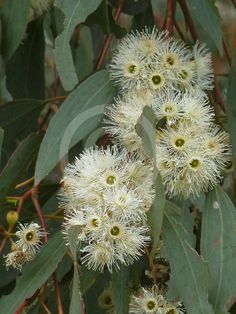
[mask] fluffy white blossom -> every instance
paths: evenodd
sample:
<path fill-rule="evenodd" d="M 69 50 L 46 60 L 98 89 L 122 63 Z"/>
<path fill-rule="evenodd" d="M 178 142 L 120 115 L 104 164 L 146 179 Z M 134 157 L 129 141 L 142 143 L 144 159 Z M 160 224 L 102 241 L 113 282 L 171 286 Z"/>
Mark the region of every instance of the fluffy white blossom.
<path fill-rule="evenodd" d="M 40 248 L 42 244 L 42 238 L 45 234 L 45 233 L 37 223 L 32 222 L 28 224 L 27 223 L 23 225 L 24 224 L 19 223 L 18 226 L 18 231 L 15 233 L 19 240 L 17 240 L 16 244 L 23 252 L 27 252 L 27 251 L 33 254 L 35 254 Z"/>
<path fill-rule="evenodd" d="M 182 305 L 178 302 L 173 302 L 167 301 L 164 295 L 163 296 L 163 292 L 158 289 L 157 286 L 152 286 L 154 287 L 148 289 L 142 288 L 138 295 L 132 295 L 129 307 L 129 313 L 132 314 L 182 314 L 184 313 L 181 309 L 180 305 Z"/>
<path fill-rule="evenodd" d="M 133 32 L 121 40 L 114 54 L 110 67 L 110 75 L 112 80 L 119 85 L 124 90 L 138 90 L 144 87 L 155 94 L 172 87 L 183 90 L 195 88 L 207 90 L 213 88 L 213 74 L 211 62 L 211 57 L 204 45 L 198 43 L 191 49 L 182 41 L 171 37 L 167 37 L 167 32 L 158 32 L 154 27 L 153 31 L 146 28 L 140 32 Z"/>
<path fill-rule="evenodd" d="M 113 268 L 119 268 L 120 263 L 127 265 L 131 263 L 140 256 L 143 252 L 144 247 L 149 240 L 148 229 L 146 223 L 146 211 L 150 208 L 153 199 L 152 172 L 149 164 L 143 162 L 135 156 L 131 156 L 124 150 L 120 150 L 116 146 L 105 150 L 96 148 L 85 150 L 80 157 L 76 159 L 74 164 L 68 165 L 65 171 L 64 180 L 64 187 L 61 192 L 61 204 L 65 207 L 66 211 L 64 226 L 64 233 L 68 238 L 68 231 L 73 226 L 79 226 L 79 231 L 77 237 L 78 245 L 82 254 L 81 261 L 86 264 L 88 268 L 96 269 L 103 271 L 105 265 L 111 272 Z"/>
<path fill-rule="evenodd" d="M 23 251 L 21 247 L 20 247 L 14 243 L 12 246 L 11 252 L 4 256 L 5 260 L 6 268 L 12 267 L 16 269 L 21 270 L 23 265 L 27 262 L 33 260 L 34 256 L 34 255 L 32 252 L 28 251 Z"/>

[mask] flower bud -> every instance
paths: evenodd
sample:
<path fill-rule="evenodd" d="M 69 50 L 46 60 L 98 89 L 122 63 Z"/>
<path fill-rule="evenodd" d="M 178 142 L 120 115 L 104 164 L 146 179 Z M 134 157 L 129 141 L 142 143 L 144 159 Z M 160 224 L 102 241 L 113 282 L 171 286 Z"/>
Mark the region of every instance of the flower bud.
<path fill-rule="evenodd" d="M 9 226 L 13 226 L 17 223 L 19 218 L 19 214 L 15 211 L 11 210 L 13 211 L 9 211 L 6 216 L 6 219 L 9 225 Z"/>

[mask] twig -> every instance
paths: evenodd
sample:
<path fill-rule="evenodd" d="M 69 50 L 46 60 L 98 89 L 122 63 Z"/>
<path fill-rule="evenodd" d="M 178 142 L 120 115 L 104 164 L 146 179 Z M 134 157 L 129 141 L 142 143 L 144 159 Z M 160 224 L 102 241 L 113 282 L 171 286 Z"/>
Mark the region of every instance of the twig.
<path fill-rule="evenodd" d="M 103 45 L 100 55 L 98 59 L 98 61 L 95 67 L 96 71 L 97 70 L 101 68 L 108 51 L 113 35 L 113 33 L 110 33 L 106 38 Z M 114 21 L 117 22 L 120 16 L 125 0 L 120 0 L 120 2 L 115 12 L 114 17 Z"/>
<path fill-rule="evenodd" d="M 20 213 L 21 210 L 25 201 L 31 194 L 31 190 L 29 190 L 25 192 L 22 196 L 16 198 L 19 200 L 18 203 L 16 210 L 17 213 Z M 0 246 L 0 254 L 1 254 L 4 248 L 8 238 L 9 237 L 5 237 L 2 241 L 1 245 Z M 9 235 L 12 231 L 14 227 L 15 226 L 10 226 L 8 229 L 7 234 Z"/>
<path fill-rule="evenodd" d="M 193 20 L 189 11 L 188 4 L 187 6 L 186 0 L 178 0 L 179 3 L 184 15 L 186 22 L 187 23 L 193 38 L 196 42 L 199 38 L 199 37 L 194 24 Z"/>
<path fill-rule="evenodd" d="M 173 32 L 174 18 L 176 7 L 176 0 L 167 0 L 166 18 L 165 20 L 164 29 L 166 29 L 170 35 Z"/>
<path fill-rule="evenodd" d="M 28 179 L 23 182 L 16 185 L 15 188 L 16 189 L 20 188 L 34 181 L 34 176 Z"/>

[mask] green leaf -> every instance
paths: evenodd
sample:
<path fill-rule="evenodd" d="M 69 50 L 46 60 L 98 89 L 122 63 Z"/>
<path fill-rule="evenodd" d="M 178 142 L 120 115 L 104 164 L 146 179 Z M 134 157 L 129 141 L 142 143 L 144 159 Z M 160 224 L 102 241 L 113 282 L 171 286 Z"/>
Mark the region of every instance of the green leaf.
<path fill-rule="evenodd" d="M 3 143 L 4 135 L 4 131 L 0 126 L 0 162 L 1 160 L 1 156 Z"/>
<path fill-rule="evenodd" d="M 13 0 L 9 1 L 4 1 L 3 6 L 1 11 L 1 15 L 3 27 L 3 41 L 2 45 L 3 49 L 3 55 L 5 60 L 8 61 L 12 55 L 19 45 L 25 33 L 26 27 L 28 22 L 28 18 L 30 5 L 30 0 Z"/>
<path fill-rule="evenodd" d="M 8 63 L 6 69 L 6 81 L 7 87 L 9 91 L 14 99 L 21 98 L 28 98 L 43 99 L 45 98 L 44 59 L 44 53 L 45 45 L 44 32 L 42 22 L 42 20 L 37 20 L 30 23 L 27 28 L 27 35 L 22 41 L 20 45 L 14 53 Z"/>
<path fill-rule="evenodd" d="M 230 138 L 231 136 L 232 149 L 234 157 L 235 159 L 236 157 L 236 109 L 235 105 L 236 93 L 235 85 L 236 87 L 236 74 L 233 68 L 232 71 L 231 71 L 228 83 L 227 92 L 227 115 L 229 128 Z"/>
<path fill-rule="evenodd" d="M 148 106 L 145 106 L 141 115 L 137 122 L 136 126 L 135 127 L 137 133 L 142 139 L 144 148 L 149 157 L 154 160 L 154 165 L 155 163 L 156 147 L 156 119 L 155 114 L 152 108 Z"/>
<path fill-rule="evenodd" d="M 19 100 L 6 103 L 0 107 L 0 124 L 5 132 L 3 148 L 3 152 L 8 155 L 10 153 L 14 150 L 18 142 L 24 138 L 29 134 L 37 130 L 38 126 L 37 122 L 37 118 L 45 103 L 41 101 L 33 99 L 25 99 L 23 100 Z"/>
<path fill-rule="evenodd" d="M 75 89 L 61 106 L 58 111 L 52 119 L 49 125 L 47 132 L 41 145 L 39 155 L 36 166 L 35 177 L 35 183 L 38 184 L 57 164 L 67 153 L 70 147 L 74 145 L 89 134 L 93 130 L 96 128 L 104 111 L 105 104 L 109 103 L 115 95 L 115 89 L 111 85 L 107 71 L 103 70 L 96 73 L 90 77 Z M 45 156 L 50 156 L 50 158 L 45 158 Z"/>
<path fill-rule="evenodd" d="M 56 5 L 65 15 L 64 28 L 63 32 L 56 38 L 55 47 L 55 60 L 58 72 L 62 81 L 63 87 L 67 90 L 72 90 L 78 83 L 78 79 L 74 67 L 70 44 L 70 40 L 73 33 L 75 27 L 86 20 L 87 16 L 94 12 L 101 2 L 103 0 L 95 0 L 91 1 L 83 0 L 57 0 Z"/>
<path fill-rule="evenodd" d="M 7 194 L 16 184 L 18 180 L 22 178 L 22 174 L 23 172 L 31 162 L 33 158 L 37 152 L 39 148 L 40 143 L 42 139 L 42 134 L 32 134 L 21 142 L 11 157 L 0 175 L 0 200 L 4 199 Z"/>
<path fill-rule="evenodd" d="M 72 293 L 69 314 L 79 314 L 83 313 L 83 305 L 80 291 L 79 286 L 80 286 L 79 281 L 78 267 L 76 258 L 78 235 L 81 231 L 81 227 L 79 226 L 73 226 L 68 230 L 69 236 L 69 241 L 71 252 L 73 256 L 74 264 L 74 270 L 72 288 Z"/>
<path fill-rule="evenodd" d="M 148 224 L 149 224 L 151 228 L 152 248 L 151 255 L 154 256 L 158 243 L 161 232 L 163 221 L 164 216 L 165 200 L 165 189 L 160 174 L 158 173 L 156 178 L 155 185 L 155 198 L 151 208 L 150 209 L 147 213 L 148 220 Z"/>
<path fill-rule="evenodd" d="M 203 213 L 202 220 L 201 252 L 208 262 L 210 274 L 210 300 L 213 304 L 215 314 L 229 313 L 227 311 L 235 301 L 236 293 L 236 282 L 233 274 L 235 273 L 236 257 L 235 251 L 236 245 L 236 209 L 226 193 L 218 185 L 214 191 L 210 191 L 207 196 L 206 203 Z"/>
<path fill-rule="evenodd" d="M 15 288 L 11 294 L 0 299 L 0 307 L 2 313 L 15 313 L 18 308 L 23 302 L 26 299 L 30 297 L 34 294 L 36 290 L 40 288 L 55 270 L 58 264 L 61 260 L 66 252 L 66 247 L 64 241 L 60 232 L 52 236 L 46 244 L 42 248 L 33 261 L 31 262 L 23 268 L 23 274 L 19 277 L 17 279 Z"/>
<path fill-rule="evenodd" d="M 186 232 L 178 222 L 173 217 L 171 208 L 168 208 L 165 212 L 165 216 L 162 233 L 164 242 L 165 250 L 168 259 L 170 263 L 171 271 L 171 278 L 186 308 L 188 313 L 195 314 L 214 314 L 211 306 L 208 302 L 208 288 L 207 284 L 208 276 L 207 264 L 189 244 L 186 240 L 187 236 Z"/>
<path fill-rule="evenodd" d="M 129 267 L 122 265 L 118 271 L 114 271 L 112 275 L 112 283 L 114 294 L 114 301 L 115 313 L 118 314 L 128 314 L 129 306 L 129 281 L 130 271 Z"/>
<path fill-rule="evenodd" d="M 81 275 L 80 280 L 81 294 L 83 295 L 92 287 L 100 273 L 97 271 L 89 270 L 89 269 L 85 267 L 81 267 L 81 272 L 80 270 Z"/>
<path fill-rule="evenodd" d="M 213 1 L 209 0 L 188 0 L 189 7 L 192 15 L 194 19 L 198 20 L 197 21 L 201 26 L 205 34 L 210 38 L 217 48 L 221 56 L 223 54 L 222 37 L 221 21 L 217 13 L 217 10 L 215 6 Z"/>
<path fill-rule="evenodd" d="M 84 80 L 89 75 L 93 72 L 94 62 L 94 58 L 92 40 L 91 31 L 88 27 L 84 26 L 82 26 L 80 32 L 79 46 L 75 51 L 74 55 L 75 63 L 76 70 L 78 74 L 79 80 L 80 81 Z"/>

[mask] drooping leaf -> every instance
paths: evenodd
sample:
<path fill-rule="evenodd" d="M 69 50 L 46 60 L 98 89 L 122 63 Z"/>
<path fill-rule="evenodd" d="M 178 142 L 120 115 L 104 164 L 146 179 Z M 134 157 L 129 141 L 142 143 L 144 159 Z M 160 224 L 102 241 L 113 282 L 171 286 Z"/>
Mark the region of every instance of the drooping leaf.
<path fill-rule="evenodd" d="M 166 206 L 165 215 L 162 234 L 166 253 L 171 267 L 171 277 L 179 295 L 185 306 L 188 313 L 195 314 L 213 314 L 212 306 L 208 303 L 208 273 L 207 264 L 190 245 L 187 241 L 188 236 L 182 226 L 173 217 L 177 212 L 173 212 L 171 207 Z"/>
<path fill-rule="evenodd" d="M 226 193 L 218 185 L 215 190 L 208 193 L 204 210 L 202 214 L 202 226 L 201 251 L 205 259 L 207 260 L 210 273 L 210 300 L 213 305 L 215 314 L 219 314 L 228 313 L 229 308 L 234 302 L 236 295 L 236 283 L 234 275 L 235 270 L 236 258 L 235 250 L 236 248 L 236 209 Z"/>
<path fill-rule="evenodd" d="M 105 69 L 94 74 L 85 81 L 74 91 L 70 95 L 62 105 L 51 121 L 48 129 L 40 148 L 39 156 L 37 161 L 35 175 L 35 183 L 38 184 L 56 165 L 67 153 L 70 147 L 74 145 L 89 134 L 93 130 L 97 127 L 103 113 L 105 104 L 109 103 L 115 95 L 115 90 L 112 86 L 109 80 L 108 74 Z M 50 156 L 50 157 L 45 160 L 45 156 Z"/>
<path fill-rule="evenodd" d="M 18 308 L 23 302 L 26 299 L 30 297 L 40 288 L 56 269 L 59 262 L 60 262 L 66 251 L 65 243 L 62 237 L 61 232 L 58 232 L 50 238 L 48 242 L 44 245 L 40 251 L 36 256 L 35 259 L 23 268 L 23 274 L 17 279 L 15 288 L 11 294 L 3 297 L 0 300 L 0 307 L 2 313 L 15 313 Z"/>
<path fill-rule="evenodd" d="M 112 285 L 114 293 L 114 301 L 115 313 L 118 314 L 128 314 L 129 304 L 129 277 L 130 271 L 129 267 L 122 265 L 118 271 L 114 271 L 112 275 Z"/>
<path fill-rule="evenodd" d="M 165 200 L 165 189 L 160 174 L 158 173 L 156 178 L 155 185 L 155 196 L 154 201 L 151 208 L 150 209 L 147 214 L 148 219 L 148 223 L 150 227 L 151 231 L 152 244 L 152 248 L 151 255 L 154 256 L 158 243 L 161 232 L 163 221 L 164 216 Z"/>
<path fill-rule="evenodd" d="M 70 44 L 70 40 L 76 25 L 85 21 L 88 15 L 95 11 L 98 6 L 102 0 L 86 1 L 88 0 L 57 0 L 56 5 L 65 15 L 64 28 L 63 32 L 56 38 L 55 49 L 55 58 L 57 69 L 61 78 L 63 86 L 66 90 L 72 90 L 78 83 L 78 79 L 74 67 Z"/>
<path fill-rule="evenodd" d="M 223 52 L 222 39 L 222 34 L 221 23 L 220 18 L 217 13 L 217 10 L 214 4 L 214 1 L 208 0 L 197 0 L 199 1 L 192 0 L 188 0 L 188 4 L 192 15 L 194 19 L 196 19 L 201 26 L 201 27 L 206 35 L 210 38 L 217 48 L 221 56 Z"/>
<path fill-rule="evenodd" d="M 7 194 L 15 186 L 17 182 L 21 177 L 23 172 L 32 161 L 33 158 L 37 152 L 42 139 L 42 134 L 32 134 L 21 142 L 11 157 L 3 170 L 0 175 L 0 200 L 4 199 Z"/>
<path fill-rule="evenodd" d="M 155 164 L 156 144 L 156 119 L 155 114 L 152 108 L 148 106 L 145 106 L 141 115 L 137 122 L 136 126 L 135 127 L 137 133 L 142 139 L 144 148 L 149 157 L 154 160 L 154 164 Z"/>
<path fill-rule="evenodd" d="M 37 118 L 45 103 L 41 101 L 33 99 L 26 99 L 22 100 L 19 100 L 6 103 L 0 106 L 0 124 L 4 131 L 5 132 L 4 139 L 2 155 L 2 166 L 7 161 L 11 154 L 16 148 L 18 143 L 28 135 L 38 129 Z"/>
<path fill-rule="evenodd" d="M 80 314 L 84 313 L 84 309 L 80 291 L 79 286 L 80 286 L 78 268 L 76 256 L 77 248 L 78 235 L 81 231 L 81 227 L 79 226 L 73 226 L 68 231 L 69 235 L 69 239 L 70 249 L 73 256 L 74 264 L 74 270 L 72 286 L 72 293 L 70 305 L 70 309 L 69 314 Z"/>
<path fill-rule="evenodd" d="M 3 35 L 3 41 L 2 45 L 3 49 L 3 55 L 5 60 L 8 61 L 21 42 L 21 41 L 24 36 L 26 28 L 28 22 L 28 18 L 30 5 L 30 0 L 20 0 L 22 1 L 14 0 L 9 1 L 4 1 L 3 6 L 1 12 Z"/>
<path fill-rule="evenodd" d="M 45 43 L 43 25 L 41 20 L 37 20 L 30 23 L 27 28 L 26 33 L 27 34 L 20 45 L 16 50 L 9 61 L 6 68 L 6 81 L 7 87 L 9 91 L 14 99 L 24 98 L 45 99 L 44 59 L 44 55 Z"/>
<path fill-rule="evenodd" d="M 76 71 L 78 74 L 79 81 L 82 81 L 92 73 L 94 65 L 93 61 L 94 59 L 92 41 L 91 31 L 88 27 L 84 26 L 82 26 L 80 31 L 79 46 L 74 52 L 74 56 Z"/>

